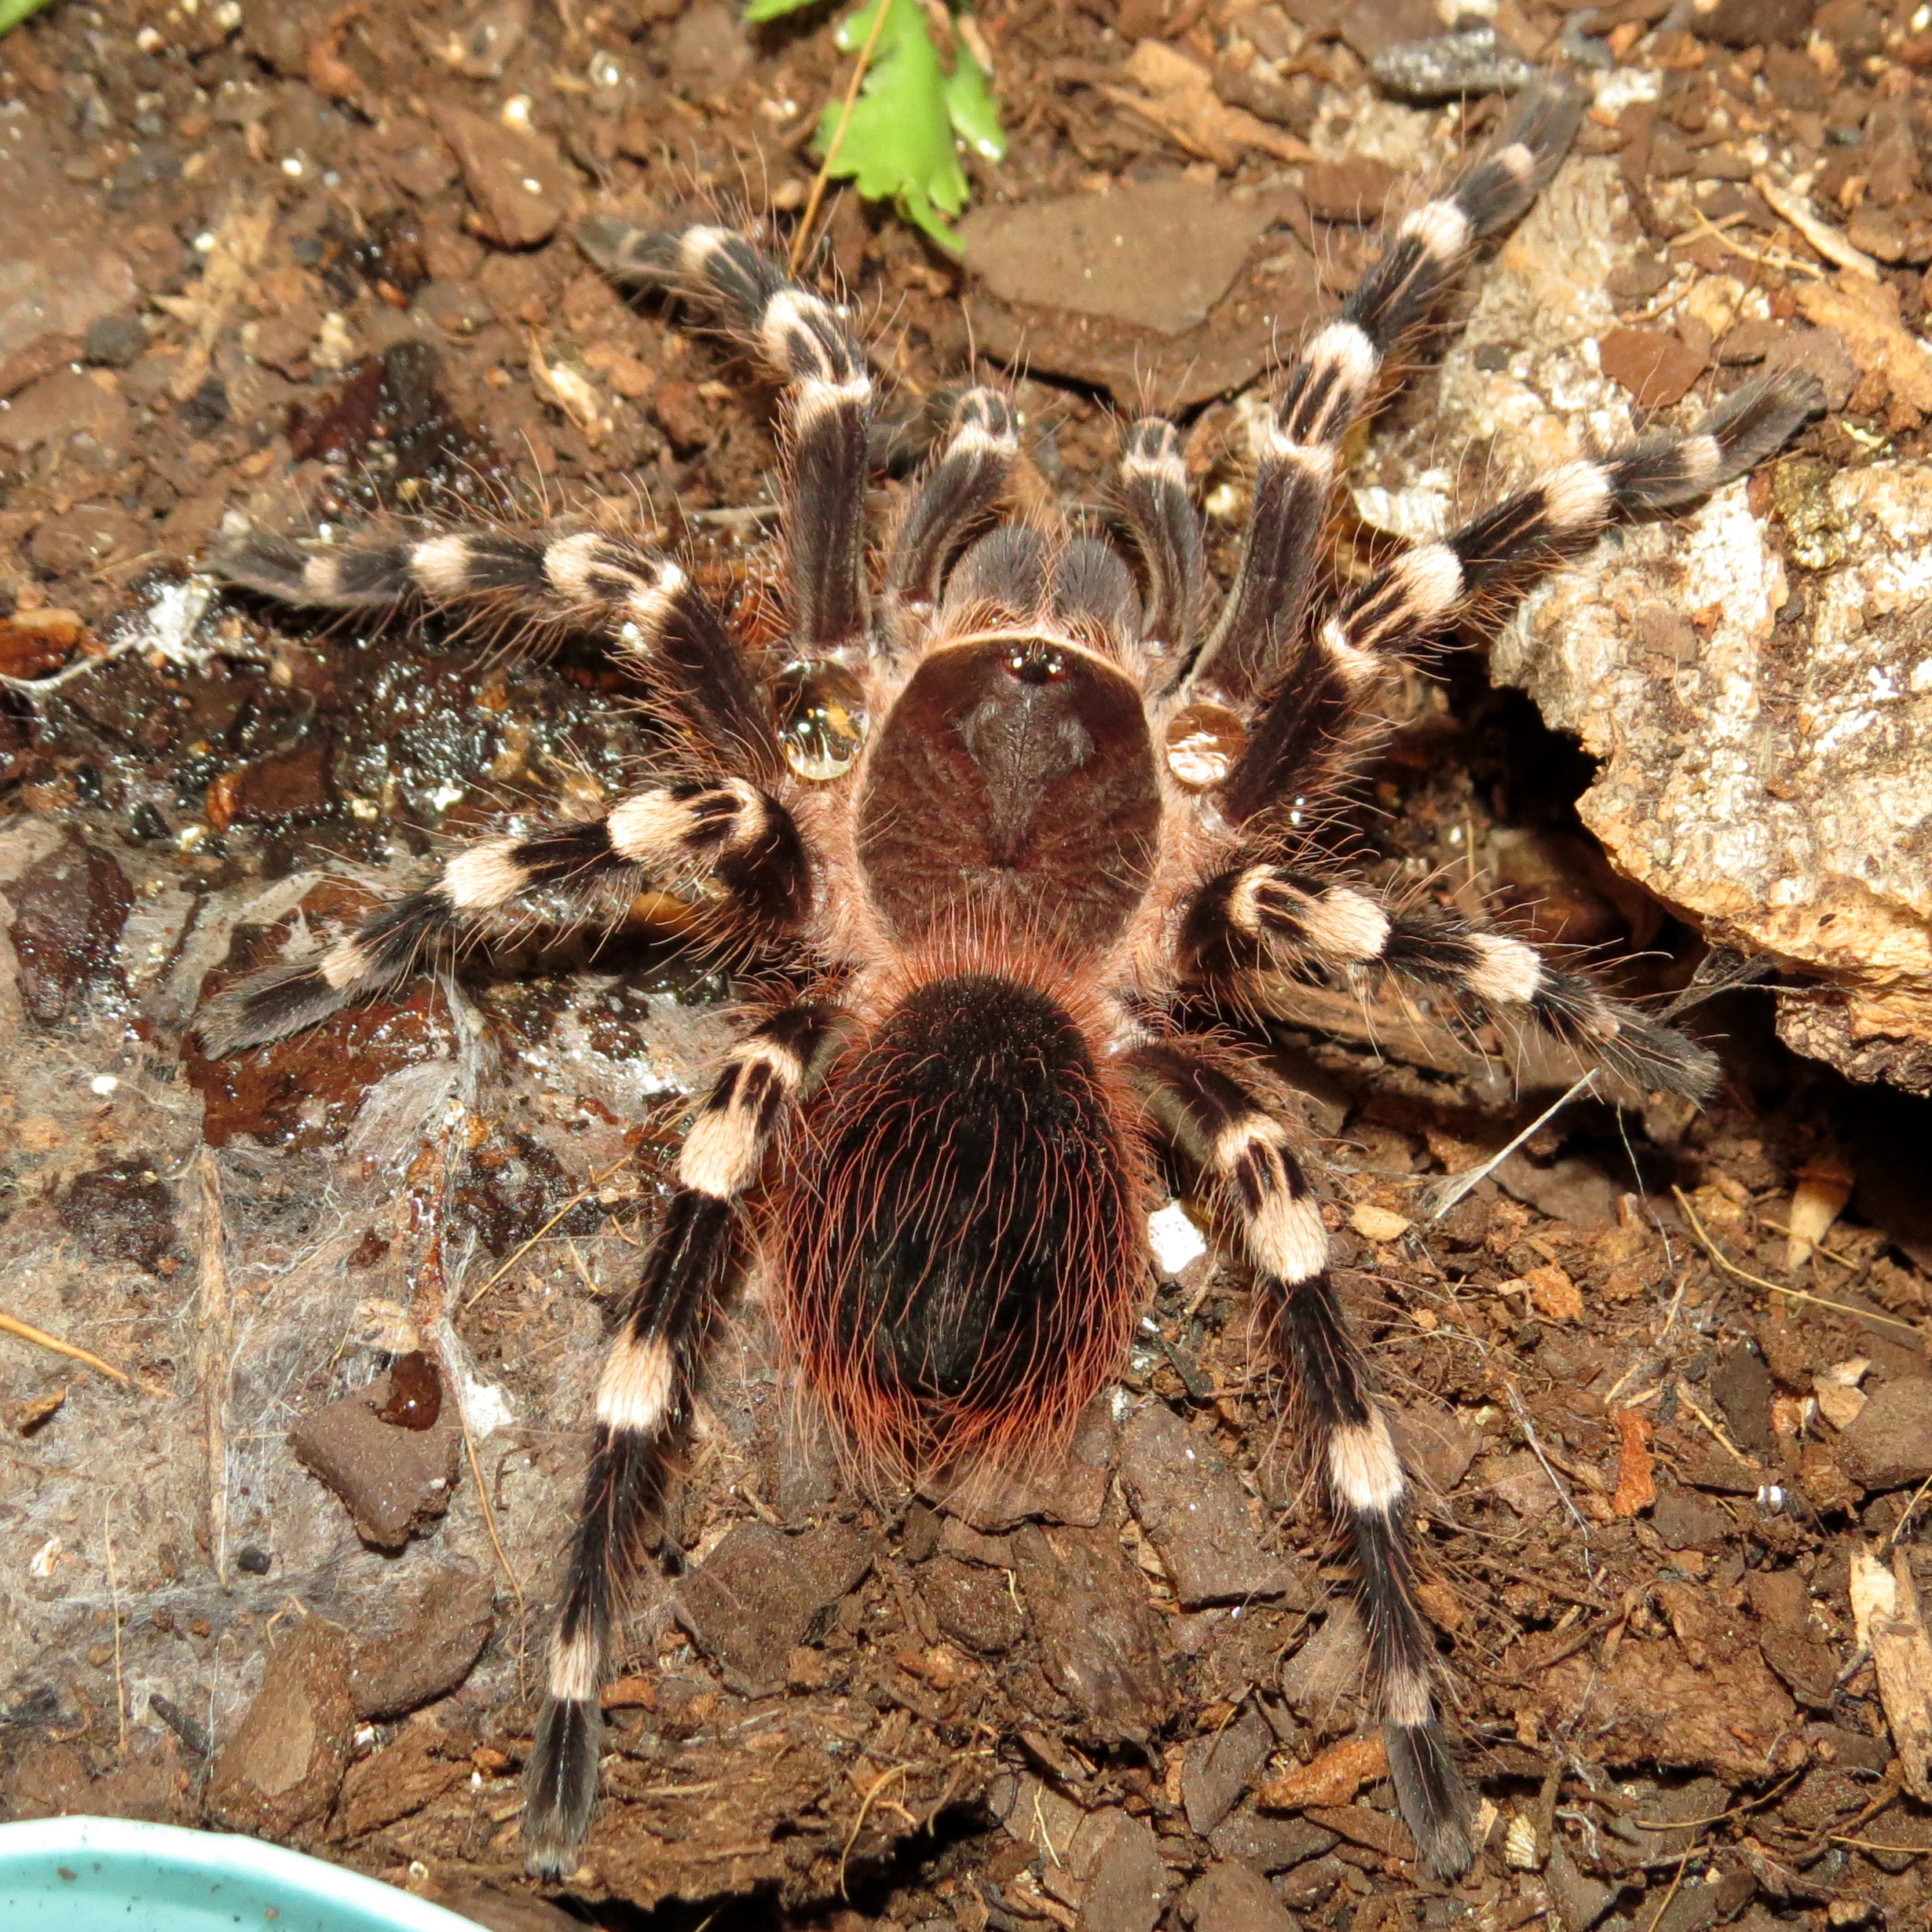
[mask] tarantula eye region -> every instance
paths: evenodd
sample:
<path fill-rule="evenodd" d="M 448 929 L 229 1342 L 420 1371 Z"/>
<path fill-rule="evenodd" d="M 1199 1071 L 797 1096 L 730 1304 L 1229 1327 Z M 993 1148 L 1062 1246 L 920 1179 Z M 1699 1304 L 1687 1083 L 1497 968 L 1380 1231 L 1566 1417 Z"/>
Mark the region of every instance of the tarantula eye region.
<path fill-rule="evenodd" d="M 836 779 L 850 770 L 864 747 L 869 723 L 863 688 L 854 672 L 834 659 L 799 659 L 782 667 L 770 688 L 781 751 L 790 768 L 800 777 L 815 782 Z"/>
<path fill-rule="evenodd" d="M 1183 708 L 1169 721 L 1165 734 L 1165 754 L 1170 772 L 1180 784 L 1191 790 L 1205 790 L 1224 782 L 1246 745 L 1248 730 L 1240 718 L 1231 709 L 1209 702 L 1198 702 Z"/>
<path fill-rule="evenodd" d="M 1062 653 L 1043 643 L 1032 642 L 1015 645 L 1003 660 L 1004 670 L 1018 682 L 1034 686 L 1045 686 L 1064 681 L 1068 675 L 1068 662 Z"/>

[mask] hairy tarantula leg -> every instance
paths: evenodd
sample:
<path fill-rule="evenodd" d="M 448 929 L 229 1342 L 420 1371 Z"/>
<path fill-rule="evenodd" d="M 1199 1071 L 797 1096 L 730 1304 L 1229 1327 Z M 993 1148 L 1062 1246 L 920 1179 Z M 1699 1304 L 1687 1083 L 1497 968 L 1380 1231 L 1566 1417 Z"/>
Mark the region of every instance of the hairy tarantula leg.
<path fill-rule="evenodd" d="M 891 591 L 901 603 L 916 608 L 931 607 L 939 600 L 947 566 L 957 547 L 996 505 L 1019 450 L 1011 406 L 998 390 L 980 386 L 964 392 L 956 405 L 950 439 L 919 489 L 898 532 L 888 574 Z"/>
<path fill-rule="evenodd" d="M 1527 93 L 1491 150 L 1447 191 L 1403 218 L 1337 318 L 1319 330 L 1286 373 L 1255 476 L 1249 526 L 1236 583 L 1193 677 L 1202 692 L 1238 705 L 1258 693 L 1300 638 L 1312 567 L 1343 437 L 1377 389 L 1386 358 L 1447 291 L 1478 242 L 1506 226 L 1529 205 L 1568 150 L 1582 116 L 1583 96 L 1546 87 Z"/>
<path fill-rule="evenodd" d="M 738 925 L 753 931 L 781 931 L 803 916 L 807 890 L 807 867 L 796 826 L 783 807 L 746 781 L 732 778 L 713 784 L 690 781 L 653 788 L 620 800 L 602 817 L 521 836 L 499 836 L 469 843 L 445 861 L 437 883 L 385 907 L 312 963 L 273 971 L 223 997 L 198 1028 L 208 1051 L 215 1056 L 267 1042 L 312 1024 L 412 972 L 429 955 L 507 931 L 617 920 L 640 891 L 713 884 Z"/>
<path fill-rule="evenodd" d="M 1163 653 L 1191 649 L 1206 578 L 1202 529 L 1191 503 L 1179 435 L 1172 424 L 1160 419 L 1143 419 L 1129 428 L 1120 465 L 1116 494 L 1120 514 L 1142 557 L 1149 578 L 1143 629 L 1148 642 Z"/>
<path fill-rule="evenodd" d="M 1479 592 L 1508 574 L 1545 565 L 1617 517 L 1682 505 L 1744 473 L 1780 446 L 1823 402 L 1817 378 L 1798 371 L 1743 386 L 1708 413 L 1693 431 L 1648 436 L 1603 461 L 1579 460 L 1561 466 L 1440 541 L 1414 547 L 1377 572 L 1308 639 L 1260 716 L 1226 785 L 1222 807 L 1233 822 L 1244 822 L 1293 789 L 1304 793 L 1334 784 L 1351 750 L 1350 740 L 1382 670 L 1435 634 Z"/>
<path fill-rule="evenodd" d="M 286 602 L 338 608 L 388 607 L 413 599 L 441 606 L 471 606 L 544 624 L 602 631 L 616 639 L 665 701 L 710 745 L 762 777 L 784 771 L 769 712 L 712 603 L 679 565 L 651 551 L 591 531 L 543 540 L 491 530 L 445 531 L 404 543 L 340 545 L 302 542 L 253 531 L 222 549 L 217 566 L 228 580 Z"/>
<path fill-rule="evenodd" d="M 1334 975 L 1347 981 L 1378 979 L 1438 994 L 1462 1015 L 1528 1026 L 1584 1052 L 1612 1073 L 1642 1090 L 1664 1089 L 1701 1100 L 1714 1090 L 1720 1070 L 1715 1057 L 1684 1034 L 1603 992 L 1587 975 L 1555 967 L 1528 942 L 1431 909 L 1392 911 L 1354 887 L 1263 862 L 1224 873 L 1202 887 L 1186 916 L 1180 945 L 1188 970 L 1224 986 L 1248 973 Z"/>
<path fill-rule="evenodd" d="M 1293 1374 L 1301 1407 L 1317 1434 L 1325 1488 L 1334 1515 L 1352 1541 L 1359 1571 L 1357 1593 L 1369 1638 L 1371 1669 L 1400 1803 L 1425 1868 L 1437 1877 L 1455 1877 L 1471 1863 L 1465 1792 L 1438 1724 L 1431 1683 L 1435 1648 L 1416 1598 L 1407 1477 L 1327 1275 L 1328 1241 L 1315 1200 L 1281 1126 L 1240 1086 L 1181 1046 L 1155 1045 L 1138 1048 L 1126 1060 L 1160 1129 L 1217 1184 L 1239 1222 L 1247 1250 L 1272 1308 L 1272 1337 Z"/>
<path fill-rule="evenodd" d="M 608 1668 L 613 1623 L 628 1586 L 652 1498 L 658 1451 L 686 1403 L 695 1355 L 730 1268 L 734 1203 L 756 1183 L 770 1143 L 808 1086 L 840 1023 L 834 1009 L 801 1004 L 780 1012 L 752 1030 L 736 1048 L 690 1129 L 679 1159 L 677 1186 L 604 1367 L 597 1389 L 594 1444 L 562 1598 L 549 1641 L 547 1689 L 529 1762 L 523 1831 L 529 1870 L 557 1880 L 574 1870 L 595 1805 L 602 1724 L 598 1697 Z"/>
<path fill-rule="evenodd" d="M 580 225 L 577 238 L 588 254 L 617 278 L 675 291 L 711 311 L 725 327 L 757 349 L 785 384 L 790 470 L 786 518 L 789 596 L 793 645 L 802 657 L 825 656 L 862 644 L 868 624 L 864 547 L 869 430 L 873 410 L 873 386 L 865 357 L 839 309 L 817 293 L 790 280 L 781 266 L 737 232 L 720 227 L 697 226 L 668 234 L 639 230 L 609 218 L 594 218 Z"/>

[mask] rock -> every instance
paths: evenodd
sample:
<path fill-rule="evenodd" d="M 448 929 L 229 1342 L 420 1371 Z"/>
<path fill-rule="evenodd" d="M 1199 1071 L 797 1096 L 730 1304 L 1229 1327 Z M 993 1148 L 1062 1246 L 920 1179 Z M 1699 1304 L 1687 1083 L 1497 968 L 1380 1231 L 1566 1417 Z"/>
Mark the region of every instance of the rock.
<path fill-rule="evenodd" d="M 138 295 L 133 270 L 126 258 L 105 248 L 96 196 L 64 179 L 51 158 L 57 148 L 51 130 L 16 97 L 13 102 L 0 159 L 0 363 L 39 336 L 81 338 L 95 320 L 132 306 Z"/>
<path fill-rule="evenodd" d="M 1917 1484 L 1932 1475 L 1932 1379 L 1908 1376 L 1887 1381 L 1874 1390 L 1865 1407 L 1837 1440 L 1837 1455 L 1851 1476 L 1868 1491 L 1886 1491 Z"/>
<path fill-rule="evenodd" d="M 1337 1841 L 1337 1835 L 1301 1817 L 1267 1817 L 1244 1805 L 1209 1833 L 1209 1842 L 1221 1857 L 1239 1860 L 1264 1873 L 1285 1870 L 1327 1852 Z"/>
<path fill-rule="evenodd" d="M 873 1561 L 873 1541 L 852 1524 L 836 1521 L 793 1537 L 759 1520 L 739 1524 L 729 1531 L 701 1565 L 679 1584 L 674 1601 L 678 1616 L 701 1649 L 716 1663 L 728 1686 L 748 1696 L 766 1696 L 784 1688 L 789 1652 L 803 1641 L 817 1615 L 855 1587 Z"/>
<path fill-rule="evenodd" d="M 934 1557 L 920 1572 L 918 1587 L 942 1633 L 981 1654 L 999 1654 L 1012 1648 L 1024 1635 L 1024 1622 L 1013 1601 L 1005 1576 L 1000 1572 L 944 1553 Z"/>
<path fill-rule="evenodd" d="M 1850 468 L 1801 456 L 1780 496 L 1773 475 L 1773 519 L 1811 529 L 1782 562 L 1744 481 L 1674 519 L 1631 525 L 1537 586 L 1491 646 L 1492 674 L 1528 690 L 1552 727 L 1575 734 L 1599 767 L 1578 809 L 1618 869 L 1700 923 L 1707 940 L 1825 982 L 1780 1001 L 1786 1037 L 1868 1077 L 1912 1078 L 1932 1088 L 1932 874 L 1918 854 L 1932 818 L 1932 685 L 1920 671 L 1932 643 L 1932 604 L 1915 560 L 1932 542 L 1932 463 L 1897 459 Z M 1616 315 L 1605 283 L 1622 254 L 1615 236 L 1638 232 L 1613 160 L 1572 156 L 1482 278 L 1465 339 L 1446 356 L 1432 438 L 1495 438 L 1526 470 L 1615 441 L 1637 427 L 1624 393 L 1594 364 L 1590 346 L 1613 335 Z M 1696 649 L 1686 662 L 1659 660 L 1630 613 L 1656 603 L 1689 620 Z M 1469 344 L 1502 341 L 1515 349 L 1508 369 L 1480 369 Z M 1877 345 L 1897 346 L 1876 309 L 1857 309 Z M 1829 353 L 1815 331 L 1795 338 L 1808 354 Z M 1908 351 L 1932 374 L 1932 357 L 1914 341 Z"/>
<path fill-rule="evenodd" d="M 1579 1870 L 1561 1835 L 1553 1836 L 1544 1875 L 1563 1932 L 1585 1932 L 1602 1916 L 1617 1894 L 1610 1886 Z"/>
<path fill-rule="evenodd" d="M 1625 386 L 1641 410 L 1651 411 L 1674 404 L 1685 396 L 1707 368 L 1706 358 L 1691 349 L 1672 331 L 1655 328 L 1620 327 L 1608 332 L 1600 343 L 1600 365 L 1604 373 Z"/>
<path fill-rule="evenodd" d="M 1497 92 L 1513 93 L 1529 86 L 1536 77 L 1535 69 L 1487 22 L 1477 21 L 1450 33 L 1393 46 L 1372 60 L 1374 78 L 1385 93 L 1420 103 Z"/>
<path fill-rule="evenodd" d="M 223 1828 L 284 1840 L 321 1821 L 335 1802 L 349 1761 L 353 1714 L 347 1685 L 348 1638 L 338 1627 L 312 1616 L 271 1655 L 262 1685 L 231 1741 L 218 1755 L 210 1773 L 206 1802 L 210 1817 Z"/>
<path fill-rule="evenodd" d="M 1399 178 L 1398 171 L 1389 163 L 1365 155 L 1334 162 L 1313 163 L 1304 170 L 1303 193 L 1311 216 L 1325 221 L 1367 225 L 1379 221 L 1389 198 Z"/>
<path fill-rule="evenodd" d="M 1190 1742 L 1185 1748 L 1181 1782 L 1182 1801 L 1191 1829 L 1205 1837 L 1219 1825 L 1250 1784 L 1274 1747 L 1274 1733 L 1261 1713 L 1250 1704 L 1232 1725 Z"/>
<path fill-rule="evenodd" d="M 1105 195 L 1085 193 L 1037 202 L 975 207 L 958 225 L 968 269 L 1004 300 L 1102 317 L 1170 335 L 1200 324 L 1228 290 L 1261 234 L 1284 218 L 1287 205 L 1281 196 L 1239 197 L 1212 186 L 1176 178 L 1131 184 Z"/>
<path fill-rule="evenodd" d="M 1145 1586 L 1110 1528 L 1044 1529 L 1029 1524 L 1014 1538 L 1021 1565 L 1018 1577 L 1052 1681 L 1079 1708 L 1080 1734 L 1109 1745 L 1129 1742 L 1143 1746 L 1171 1714 L 1175 1697 L 1159 1652 L 1159 1623 L 1148 1601 Z"/>
<path fill-rule="evenodd" d="M 1015 1473 L 985 1468 L 975 1471 L 955 1489 L 931 1491 L 931 1500 L 982 1535 L 997 1535 L 1026 1521 L 1041 1520 L 1089 1528 L 1100 1521 L 1108 1485 L 1108 1471 L 1070 1453 L 1043 1461 L 1038 1467 Z"/>
<path fill-rule="evenodd" d="M 79 1239 L 97 1260 L 131 1261 L 152 1273 L 178 1239 L 173 1194 L 153 1169 L 137 1158 L 130 1162 L 82 1173 L 71 1183 L 58 1209 L 61 1225 Z"/>
<path fill-rule="evenodd" d="M 1414 1841 L 1405 1823 L 1394 1816 L 1359 1802 L 1345 1806 L 1309 1807 L 1305 1814 L 1314 1822 L 1337 1833 L 1339 1836 L 1389 1859 L 1412 1860 L 1417 1856 Z"/>
<path fill-rule="evenodd" d="M 1371 64 L 1407 43 L 1435 38 L 1442 31 L 1443 16 L 1429 0 L 1352 0 L 1352 3 L 1337 10 L 1342 38 L 1354 53 Z"/>
<path fill-rule="evenodd" d="M 1389 1409 L 1387 1418 L 1405 1467 L 1437 1496 L 1447 1496 L 1462 1482 L 1480 1446 L 1480 1440 L 1448 1403 L 1424 1396 L 1414 1399 L 1405 1407 Z"/>
<path fill-rule="evenodd" d="M 123 314 L 102 316 L 88 326 L 83 341 L 84 357 L 90 363 L 118 368 L 128 368 L 147 350 L 148 335 L 136 317 Z"/>
<path fill-rule="evenodd" d="M 1282 1668 L 1280 1682 L 1283 1696 L 1305 1718 L 1319 1725 L 1330 1721 L 1343 1697 L 1360 1682 L 1367 1655 L 1366 1637 L 1359 1617 L 1351 1603 L 1337 1602 L 1322 1625 Z"/>
<path fill-rule="evenodd" d="M 1764 1460 L 1776 1455 L 1776 1440 L 1771 1426 L 1770 1409 L 1774 1392 L 1772 1376 L 1760 1352 L 1747 1343 L 1726 1348 L 1711 1375 L 1711 1391 L 1729 1426 L 1733 1438 L 1749 1454 Z"/>
<path fill-rule="evenodd" d="M 246 825 L 276 825 L 303 821 L 325 814 L 331 805 L 327 746 L 318 742 L 252 763 L 240 772 L 228 818 L 229 822 Z"/>
<path fill-rule="evenodd" d="M 673 88 L 689 98 L 704 99 L 722 93 L 746 71 L 755 59 L 752 46 L 736 11 L 715 0 L 704 0 L 682 13 L 672 31 L 668 51 L 668 73 Z"/>
<path fill-rule="evenodd" d="M 1766 1662 L 1799 1702 L 1811 1709 L 1829 1712 L 1834 1707 L 1838 1676 L 1843 1661 L 1833 1648 L 1811 1634 L 1806 1625 L 1780 1625 L 1763 1630 L 1759 1639 L 1760 1651 Z"/>
<path fill-rule="evenodd" d="M 445 1734 L 431 1716 L 408 1724 L 392 1744 L 353 1764 L 347 1773 L 331 1823 L 331 1837 L 338 1842 L 355 1840 L 419 1810 L 470 1779 L 474 1770 L 466 1749 Z"/>
<path fill-rule="evenodd" d="M 1066 1853 L 1067 1866 L 1081 1897 L 1078 1932 L 1151 1932 L 1160 1916 L 1165 1891 L 1166 1875 L 1151 1825 L 1117 1809 L 1109 1809 L 1088 1815 L 1077 1830 Z"/>
<path fill-rule="evenodd" d="M 1182 1914 L 1191 1920 L 1195 1932 L 1294 1932 L 1295 1923 L 1268 1881 L 1243 1864 L 1223 1859 L 1212 1863 L 1184 1895 Z"/>
<path fill-rule="evenodd" d="M 1566 1156 L 1543 1166 L 1520 1151 L 1507 1157 L 1495 1169 L 1496 1179 L 1507 1192 L 1547 1214 L 1591 1231 L 1613 1223 L 1620 1186 L 1600 1165 L 1582 1156 Z"/>
<path fill-rule="evenodd" d="M 459 1404 L 446 1400 L 434 1425 L 425 1430 L 383 1420 L 379 1412 L 390 1404 L 392 1378 L 386 1374 L 359 1392 L 306 1416 L 290 1433 L 289 1442 L 298 1461 L 342 1500 L 359 1537 L 378 1548 L 395 1550 L 447 1509 L 457 1473 L 463 1434 Z"/>
<path fill-rule="evenodd" d="M 82 344 L 72 336 L 46 332 L 33 338 L 0 360 L 0 398 L 9 398 L 31 382 L 79 357 Z"/>
<path fill-rule="evenodd" d="M 86 990 L 122 984 L 117 953 L 120 934 L 134 901 L 133 888 L 115 859 L 71 835 L 23 874 L 8 894 L 16 910 L 9 935 L 18 959 L 20 990 L 27 1012 L 42 1024 L 53 1025 L 72 1012 Z"/>
<path fill-rule="evenodd" d="M 1729 47 L 1762 49 L 1779 43 L 1793 45 L 1804 41 L 1817 9 L 1817 0 L 1692 0 L 1685 25 L 1700 37 Z"/>
<path fill-rule="evenodd" d="M 0 411 L 0 445 L 23 456 L 46 445 L 62 449 L 79 443 L 74 453 L 85 457 L 121 450 L 129 435 L 129 408 L 115 379 L 63 367 L 38 379 Z"/>
<path fill-rule="evenodd" d="M 1659 1537 L 1669 1549 L 1713 1550 L 1722 1543 L 1733 1529 L 1732 1520 L 1721 1506 L 1696 1494 L 1668 1487 L 1659 1493 L 1650 1519 Z"/>
<path fill-rule="evenodd" d="M 452 1569 L 438 1571 L 402 1610 L 393 1635 L 355 1640 L 347 1675 L 356 1717 L 368 1721 L 387 1721 L 401 1717 L 450 1693 L 467 1678 L 493 1630 L 494 1587 L 487 1575 Z"/>
<path fill-rule="evenodd" d="M 50 576 L 60 577 L 90 573 L 114 559 L 134 556 L 148 546 L 151 528 L 113 507 L 82 503 L 42 521 L 28 547 L 34 562 Z"/>
<path fill-rule="evenodd" d="M 1298 1608 L 1313 1602 L 1312 1583 L 1301 1567 L 1264 1551 L 1238 1478 L 1207 1437 L 1189 1429 L 1165 1403 L 1154 1400 L 1140 1410 L 1125 1429 L 1122 1469 L 1137 1517 L 1160 1554 L 1183 1606 L 1189 1609 L 1258 1597 L 1286 1597 Z"/>
<path fill-rule="evenodd" d="M 539 134 L 518 132 L 466 109 L 446 104 L 436 112 L 437 126 L 455 152 L 474 207 L 478 229 L 486 240 L 503 248 L 533 248 L 553 234 L 568 214 L 572 198 L 571 178 L 554 144 Z"/>

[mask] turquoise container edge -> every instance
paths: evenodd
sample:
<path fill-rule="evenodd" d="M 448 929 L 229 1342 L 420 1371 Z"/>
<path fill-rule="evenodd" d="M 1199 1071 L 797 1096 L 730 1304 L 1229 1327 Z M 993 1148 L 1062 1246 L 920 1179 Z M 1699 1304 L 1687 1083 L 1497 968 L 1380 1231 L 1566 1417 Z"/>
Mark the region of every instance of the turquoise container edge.
<path fill-rule="evenodd" d="M 10 1932 L 108 1932 L 110 1927 L 140 1928 L 140 1932 L 208 1932 L 241 1926 L 271 1932 L 479 1932 L 475 1923 L 373 1879 L 282 1847 L 250 1838 L 114 1818 L 67 1816 L 0 1825 L 0 1924 Z"/>

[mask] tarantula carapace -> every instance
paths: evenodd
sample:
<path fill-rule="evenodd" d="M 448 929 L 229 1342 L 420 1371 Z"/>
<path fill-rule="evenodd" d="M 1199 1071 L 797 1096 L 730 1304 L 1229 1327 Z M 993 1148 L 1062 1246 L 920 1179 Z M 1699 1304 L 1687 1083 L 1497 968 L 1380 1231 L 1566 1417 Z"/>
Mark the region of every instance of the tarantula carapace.
<path fill-rule="evenodd" d="M 730 1272 L 740 1203 L 753 1206 L 774 1262 L 774 1314 L 800 1382 L 873 1469 L 908 1476 L 1037 1453 L 1118 1371 L 1151 1286 L 1141 1233 L 1157 1149 L 1189 1162 L 1239 1238 L 1337 1523 L 1351 1539 L 1395 1789 L 1426 1869 L 1451 1875 L 1471 1861 L 1464 1799 L 1433 1702 L 1436 1649 L 1415 1593 L 1408 1480 L 1326 1270 L 1329 1239 L 1301 1149 L 1228 1037 L 1194 1037 L 1187 1018 L 1270 975 L 1408 987 L 1468 1013 L 1557 1035 L 1639 1086 L 1702 1094 L 1714 1077 L 1707 1053 L 1520 941 L 1430 910 L 1397 909 L 1323 866 L 1304 829 L 1359 762 L 1378 686 L 1477 596 L 1622 515 L 1686 502 L 1777 448 L 1817 403 L 1803 378 L 1736 390 L 1696 428 L 1561 467 L 1444 539 L 1412 547 L 1317 617 L 1309 593 L 1342 439 L 1475 247 L 1524 210 L 1568 146 L 1579 104 L 1547 90 L 1524 99 L 1487 155 L 1396 225 L 1348 302 L 1282 371 L 1237 580 L 1209 623 L 1202 541 L 1174 427 L 1146 419 L 1128 430 L 1114 507 L 1139 569 L 1098 538 L 1001 518 L 1016 429 L 1001 393 L 974 387 L 884 549 L 872 546 L 865 514 L 876 382 L 840 310 L 719 226 L 650 234 L 598 218 L 580 239 L 618 279 L 678 294 L 762 353 L 783 383 L 787 452 L 781 585 L 792 662 L 763 690 L 747 649 L 679 562 L 592 530 L 527 536 L 455 529 L 384 547 L 245 541 L 228 562 L 232 578 L 284 600 L 332 606 L 474 603 L 609 635 L 674 730 L 660 770 L 598 818 L 477 841 L 332 949 L 231 995 L 203 1029 L 226 1052 L 296 1030 L 445 953 L 532 922 L 613 920 L 643 891 L 681 894 L 712 936 L 761 962 L 759 1004 L 690 1123 L 661 1225 L 602 1372 L 582 1511 L 549 1643 L 549 1688 L 532 1750 L 524 1833 L 532 1869 L 554 1878 L 573 1870 L 596 1798 L 602 1684 L 659 1455 Z"/>

